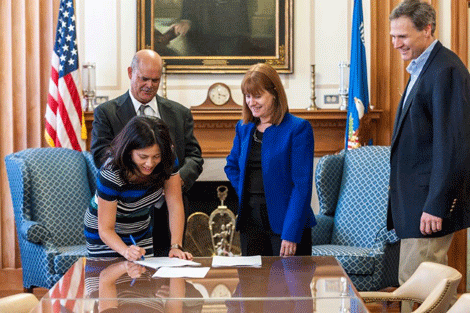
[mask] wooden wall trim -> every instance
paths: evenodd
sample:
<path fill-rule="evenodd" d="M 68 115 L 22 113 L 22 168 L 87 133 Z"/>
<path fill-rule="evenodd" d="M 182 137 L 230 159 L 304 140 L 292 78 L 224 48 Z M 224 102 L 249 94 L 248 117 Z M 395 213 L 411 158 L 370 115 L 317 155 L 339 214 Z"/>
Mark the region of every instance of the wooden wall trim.
<path fill-rule="evenodd" d="M 394 49 L 391 43 L 390 36 L 389 15 L 392 10 L 401 0 L 384 0 L 382 1 L 371 1 L 371 102 L 376 108 L 383 111 L 382 117 L 378 123 L 377 138 L 377 144 L 384 145 L 390 145 L 396 110 L 401 96 L 401 92 L 404 90 L 407 79 L 407 75 L 404 64 L 399 55 Z"/>
<path fill-rule="evenodd" d="M 468 6 L 470 1 L 452 0 L 451 5 L 451 48 L 460 58 L 468 68 Z M 449 264 L 458 270 L 462 275 L 462 279 L 458 287 L 458 293 L 466 293 L 467 277 L 467 230 L 464 229 L 454 234 L 454 238 L 448 253 L 449 259 Z"/>
<path fill-rule="evenodd" d="M 452 0 L 451 7 L 451 49 L 459 56 L 466 66 L 468 66 L 468 6 L 470 1 Z"/>

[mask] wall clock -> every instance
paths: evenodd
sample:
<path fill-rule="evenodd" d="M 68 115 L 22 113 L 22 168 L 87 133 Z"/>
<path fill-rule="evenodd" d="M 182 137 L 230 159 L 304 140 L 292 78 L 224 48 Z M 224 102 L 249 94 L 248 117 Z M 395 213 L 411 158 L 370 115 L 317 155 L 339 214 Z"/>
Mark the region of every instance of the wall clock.
<path fill-rule="evenodd" d="M 232 98 L 231 92 L 230 88 L 226 84 L 219 82 L 213 84 L 208 88 L 207 97 L 205 101 L 200 105 L 191 107 L 191 110 L 241 110 L 242 106 L 236 104 Z"/>

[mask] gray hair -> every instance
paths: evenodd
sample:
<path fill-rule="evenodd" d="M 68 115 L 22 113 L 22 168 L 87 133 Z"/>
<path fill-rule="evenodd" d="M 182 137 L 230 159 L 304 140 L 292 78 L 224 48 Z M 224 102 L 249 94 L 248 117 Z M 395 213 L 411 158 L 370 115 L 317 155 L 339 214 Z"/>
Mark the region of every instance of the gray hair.
<path fill-rule="evenodd" d="M 394 8 L 389 17 L 390 21 L 394 20 L 403 16 L 410 18 L 414 26 L 418 31 L 422 31 L 427 25 L 431 25 L 431 35 L 435 35 L 434 34 L 436 27 L 436 13 L 434 8 L 428 3 L 424 1 L 416 0 L 405 0 Z"/>
<path fill-rule="evenodd" d="M 139 63 L 140 59 L 136 53 L 132 59 L 130 66 L 132 69 L 134 71 L 138 70 Z"/>

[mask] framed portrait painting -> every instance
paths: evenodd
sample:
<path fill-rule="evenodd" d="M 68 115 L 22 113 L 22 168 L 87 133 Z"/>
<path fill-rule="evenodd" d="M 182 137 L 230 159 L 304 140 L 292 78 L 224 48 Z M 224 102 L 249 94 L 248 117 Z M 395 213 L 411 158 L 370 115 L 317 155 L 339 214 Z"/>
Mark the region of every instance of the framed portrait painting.
<path fill-rule="evenodd" d="M 293 35 L 293 0 L 137 0 L 137 49 L 152 49 L 158 52 L 165 61 L 167 73 L 238 73 L 245 72 L 251 65 L 261 62 L 269 63 L 281 73 L 293 73 L 292 45 Z"/>

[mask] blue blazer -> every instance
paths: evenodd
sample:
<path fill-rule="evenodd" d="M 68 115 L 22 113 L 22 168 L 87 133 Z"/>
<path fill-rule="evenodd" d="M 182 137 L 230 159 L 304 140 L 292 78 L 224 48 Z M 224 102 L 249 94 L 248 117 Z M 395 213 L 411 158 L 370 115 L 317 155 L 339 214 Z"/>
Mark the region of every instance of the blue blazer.
<path fill-rule="evenodd" d="M 397 113 L 391 145 L 390 193 L 387 224 L 389 229 L 395 229 L 399 238 L 439 237 L 470 226 L 470 82 L 470 76 L 466 67 L 454 53 L 437 42 L 424 66 L 405 103 L 402 96 Z M 426 236 L 420 233 L 420 219 L 423 212 L 443 218 L 442 231 Z"/>
<path fill-rule="evenodd" d="M 311 206 L 313 172 L 314 140 L 312 127 L 309 122 L 287 113 L 280 124 L 269 127 L 264 131 L 261 155 L 263 180 L 270 226 L 275 233 L 281 235 L 281 239 L 299 243 L 304 229 L 313 227 L 316 223 Z M 227 159 L 225 171 L 229 180 L 237 193 L 239 201 L 239 209 L 237 221 L 237 229 L 239 229 L 239 221 L 243 221 L 243 216 L 250 213 L 244 210 L 244 190 L 246 163 L 250 152 L 252 135 L 255 129 L 254 123 L 243 124 L 243 121 L 239 121 L 236 127 L 236 133 L 231 152 Z"/>

